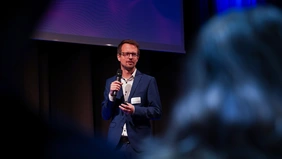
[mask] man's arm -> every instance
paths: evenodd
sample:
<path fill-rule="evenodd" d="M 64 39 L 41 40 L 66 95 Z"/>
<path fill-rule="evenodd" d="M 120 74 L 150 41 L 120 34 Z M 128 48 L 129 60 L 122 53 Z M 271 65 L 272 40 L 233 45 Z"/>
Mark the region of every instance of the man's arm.
<path fill-rule="evenodd" d="M 111 119 L 112 115 L 113 115 L 113 110 L 114 102 L 112 97 L 111 100 L 109 95 L 110 91 L 110 83 L 108 79 L 106 82 L 106 83 L 104 91 L 104 99 L 101 105 L 102 105 L 102 117 L 104 120 L 108 120 Z"/>

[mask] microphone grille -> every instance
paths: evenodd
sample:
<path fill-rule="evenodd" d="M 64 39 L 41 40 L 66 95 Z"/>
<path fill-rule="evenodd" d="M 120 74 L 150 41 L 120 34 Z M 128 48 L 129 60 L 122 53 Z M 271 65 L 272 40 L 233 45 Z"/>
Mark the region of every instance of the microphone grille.
<path fill-rule="evenodd" d="M 122 76 L 122 71 L 123 70 L 119 69 L 117 71 L 117 76 Z"/>

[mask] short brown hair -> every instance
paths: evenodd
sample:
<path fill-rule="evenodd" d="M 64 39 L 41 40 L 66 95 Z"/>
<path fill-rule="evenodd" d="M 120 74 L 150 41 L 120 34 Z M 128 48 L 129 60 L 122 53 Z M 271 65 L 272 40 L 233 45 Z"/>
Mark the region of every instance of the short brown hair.
<path fill-rule="evenodd" d="M 140 55 L 139 44 L 137 43 L 138 42 L 132 39 L 124 39 L 126 40 L 122 40 L 118 46 L 117 49 L 117 54 L 121 54 L 121 49 L 122 45 L 126 43 L 129 44 L 136 46 L 138 50 L 138 55 Z"/>

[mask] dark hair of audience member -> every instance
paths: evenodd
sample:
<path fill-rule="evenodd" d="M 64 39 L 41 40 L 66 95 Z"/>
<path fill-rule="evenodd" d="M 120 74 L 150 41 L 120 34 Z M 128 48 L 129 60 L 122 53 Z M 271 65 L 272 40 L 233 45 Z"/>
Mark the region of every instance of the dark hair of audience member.
<path fill-rule="evenodd" d="M 188 157 L 192 159 L 201 158 L 217 158 L 222 159 L 229 158 L 254 158 L 258 159 L 273 158 L 282 158 L 282 88 L 282 15 L 281 11 L 273 6 L 265 6 L 267 5 L 239 10 L 231 10 L 211 18 L 201 29 L 195 43 L 194 47 L 191 51 L 192 55 L 184 66 L 186 70 L 185 76 L 188 80 L 187 85 L 187 92 L 174 104 L 174 108 L 171 117 L 171 123 L 168 124 L 167 130 L 163 136 L 152 141 L 148 142 L 148 149 L 152 150 L 143 157 L 147 159 L 155 157 L 170 158 L 174 158 L 179 159 Z"/>

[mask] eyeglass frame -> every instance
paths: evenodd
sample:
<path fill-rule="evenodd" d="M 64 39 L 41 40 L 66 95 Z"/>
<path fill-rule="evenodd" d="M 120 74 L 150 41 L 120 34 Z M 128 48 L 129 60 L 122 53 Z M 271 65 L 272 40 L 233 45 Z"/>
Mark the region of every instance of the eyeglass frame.
<path fill-rule="evenodd" d="M 119 54 L 125 57 L 129 57 L 130 55 L 135 58 L 138 57 L 139 57 L 139 53 L 131 52 L 120 52 Z"/>

